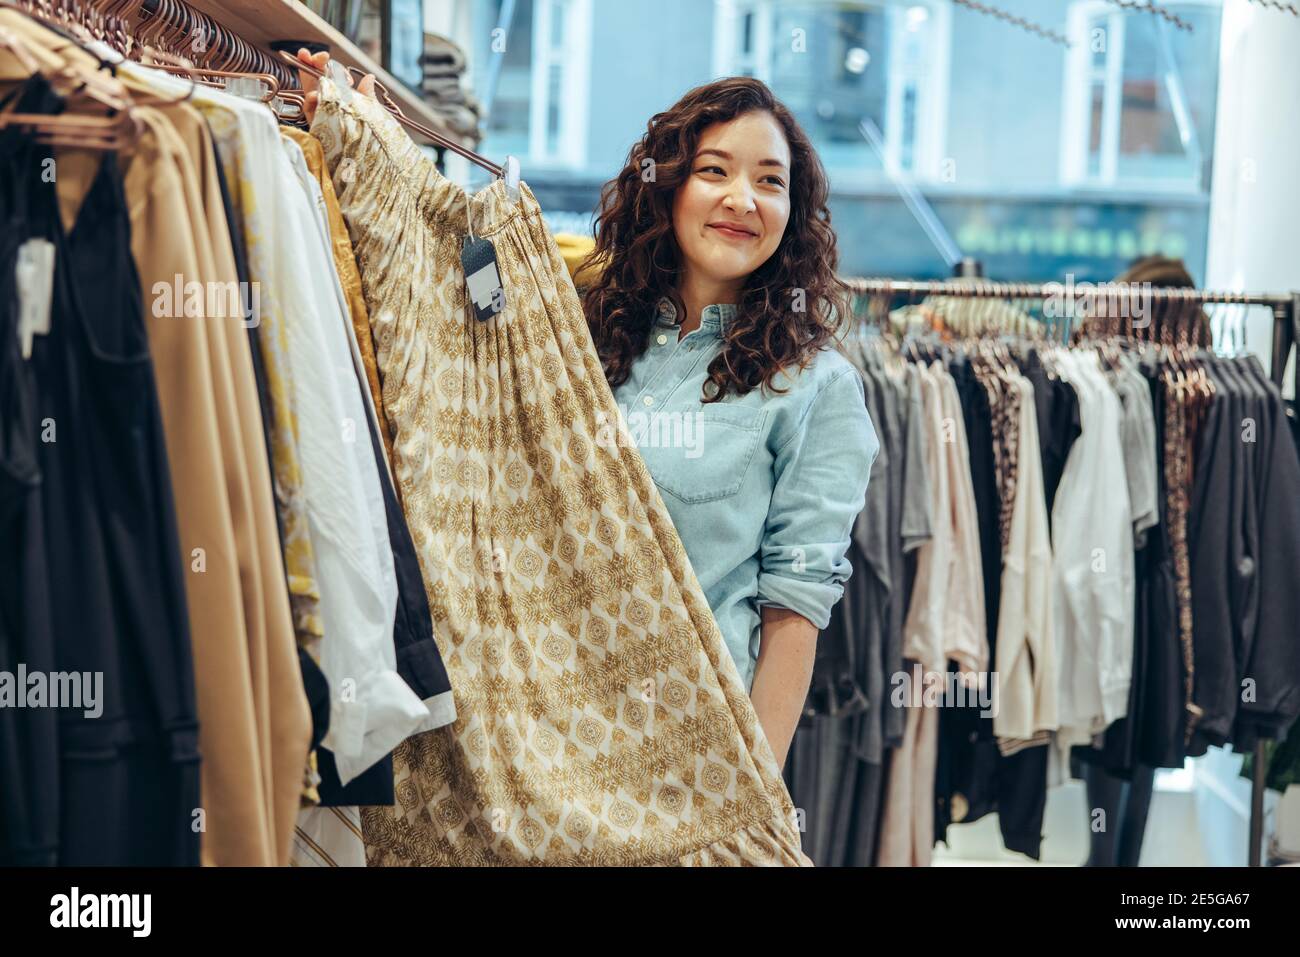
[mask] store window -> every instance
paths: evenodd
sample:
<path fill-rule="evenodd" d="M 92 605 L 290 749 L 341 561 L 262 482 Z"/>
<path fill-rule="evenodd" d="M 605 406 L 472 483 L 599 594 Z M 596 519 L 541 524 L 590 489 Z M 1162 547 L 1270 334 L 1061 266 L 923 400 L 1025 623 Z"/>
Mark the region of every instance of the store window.
<path fill-rule="evenodd" d="M 833 173 L 893 169 L 924 177 L 936 176 L 941 157 L 947 85 L 948 7 L 938 2 L 830 2 L 823 0 L 778 3 L 771 0 L 724 0 L 717 5 L 714 75 L 748 75 L 766 81 L 794 112 L 814 142 L 824 163 Z"/>
<path fill-rule="evenodd" d="M 530 169 L 580 166 L 585 160 L 591 0 L 481 0 L 473 6 L 473 34 L 475 41 L 476 87 L 486 113 L 485 138 L 481 148 L 487 155 L 519 157 Z"/>
<path fill-rule="evenodd" d="M 1217 87 L 1220 4 L 1214 0 L 1184 0 L 1164 5 L 1192 29 L 1181 29 L 1159 16 L 1137 16 L 1101 0 L 1071 3 L 1069 21 L 1073 45 L 1067 58 L 1062 137 L 1062 181 L 1070 186 L 1130 186 L 1192 192 L 1208 192 Z"/>
<path fill-rule="evenodd" d="M 424 47 L 423 0 L 389 0 L 389 16 L 387 22 L 387 50 L 386 67 L 395 77 L 411 88 L 419 88 L 423 75 L 420 59 Z"/>
<path fill-rule="evenodd" d="M 306 6 L 358 46 L 365 54 L 411 88 L 418 88 L 423 77 L 419 59 L 423 49 L 423 0 L 303 0 Z"/>

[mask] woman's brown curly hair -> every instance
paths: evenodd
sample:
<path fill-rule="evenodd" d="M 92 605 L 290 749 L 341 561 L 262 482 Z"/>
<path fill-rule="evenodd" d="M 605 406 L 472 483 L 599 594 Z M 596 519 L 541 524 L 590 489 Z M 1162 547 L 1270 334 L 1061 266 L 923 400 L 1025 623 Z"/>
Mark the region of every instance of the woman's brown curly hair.
<path fill-rule="evenodd" d="M 742 395 L 762 385 L 771 388 L 774 377 L 784 368 L 803 367 L 834 338 L 837 323 L 848 314 L 846 288 L 837 276 L 838 252 L 827 206 L 829 187 L 824 168 L 794 116 L 760 80 L 733 76 L 689 90 L 673 107 L 650 118 L 645 135 L 630 150 L 623 170 L 603 188 L 596 223 L 596 246 L 583 265 L 601 266 L 600 277 L 584 292 L 583 305 L 591 333 L 611 387 L 627 382 L 633 361 L 645 350 L 659 300 L 668 296 L 682 317 L 686 311 L 677 290 L 682 262 L 672 223 L 673 194 L 690 176 L 700 135 L 706 127 L 755 111 L 769 113 L 782 128 L 791 150 L 790 217 L 784 234 L 774 254 L 748 277 L 736 306 L 736 319 L 725 327 L 725 347 L 709 366 L 703 401 L 718 401 L 730 392 Z M 646 168 L 654 169 L 648 183 L 642 173 Z"/>

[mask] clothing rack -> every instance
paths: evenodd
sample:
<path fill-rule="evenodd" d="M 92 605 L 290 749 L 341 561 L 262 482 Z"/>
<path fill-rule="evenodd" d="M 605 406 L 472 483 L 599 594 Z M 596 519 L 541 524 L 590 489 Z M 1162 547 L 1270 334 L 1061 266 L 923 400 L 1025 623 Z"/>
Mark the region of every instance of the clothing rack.
<path fill-rule="evenodd" d="M 976 299 L 1017 299 L 1028 300 L 1070 297 L 1101 297 L 1119 301 L 1143 297 L 1157 303 L 1257 305 L 1270 307 L 1274 316 L 1270 376 L 1280 390 L 1283 385 L 1286 365 L 1292 346 L 1300 342 L 1300 292 L 1280 294 L 1252 293 L 1152 286 L 1135 283 L 1090 283 L 1077 285 L 989 282 L 924 281 L 860 278 L 845 279 L 848 289 L 859 295 L 922 297 L 931 296 Z M 1265 777 L 1265 759 L 1263 742 L 1255 744 L 1252 771 L 1248 866 L 1261 866 Z M 1300 381 L 1300 359 L 1298 355 L 1293 377 Z M 1300 387 L 1294 393 L 1300 399 Z"/>
<path fill-rule="evenodd" d="M 1148 297 L 1155 303 L 1250 305 L 1268 306 L 1274 313 L 1271 374 L 1274 382 L 1281 388 L 1287 359 L 1292 345 L 1300 340 L 1296 328 L 1300 321 L 1300 292 L 1277 294 L 1239 292 L 1153 286 L 1133 283 L 1081 283 L 1076 285 L 992 282 L 919 281 L 887 279 L 850 278 L 845 281 L 850 290 L 860 295 L 906 296 L 912 299 L 928 296 L 980 299 L 1047 299 L 1065 296 L 1106 298 L 1118 301 Z M 1300 362 L 1295 375 L 1300 378 Z"/>
<path fill-rule="evenodd" d="M 218 47 L 223 51 L 233 51 L 238 63 L 237 69 L 269 74 L 277 78 L 283 88 L 299 88 L 298 70 L 322 76 L 318 71 L 298 62 L 290 52 L 277 48 L 277 55 L 271 55 L 253 46 L 213 18 L 181 0 L 140 0 L 145 24 L 151 19 L 160 21 L 188 36 L 202 35 L 209 47 Z M 496 178 L 505 174 L 503 168 L 457 142 L 453 137 L 409 118 L 393 100 L 389 88 L 376 78 L 376 91 L 380 100 L 394 115 L 402 125 L 437 146 L 452 151 L 485 169 Z M 366 71 L 354 68 L 353 72 L 359 77 Z"/>
<path fill-rule="evenodd" d="M 201 36 L 208 47 L 219 46 L 228 50 L 239 50 L 245 59 L 241 65 L 245 72 L 253 71 L 273 75 L 285 89 L 299 87 L 296 75 L 279 60 L 247 43 L 235 33 L 227 29 L 214 19 L 178 0 L 142 0 L 140 7 L 142 26 L 152 21 L 164 23 L 189 35 Z"/>
<path fill-rule="evenodd" d="M 272 51 L 305 47 L 315 52 L 325 50 L 358 78 L 367 73 L 375 75 L 377 96 L 417 136 L 441 149 L 463 147 L 441 118 L 417 92 L 401 84 L 354 43 L 298 0 L 0 0 L 0 5 L 11 6 L 57 28 L 86 29 L 123 53 L 129 40 L 143 36 L 145 46 L 193 59 L 202 72 L 204 67 L 275 76 L 282 90 L 299 90 L 299 67 L 283 60 Z"/>

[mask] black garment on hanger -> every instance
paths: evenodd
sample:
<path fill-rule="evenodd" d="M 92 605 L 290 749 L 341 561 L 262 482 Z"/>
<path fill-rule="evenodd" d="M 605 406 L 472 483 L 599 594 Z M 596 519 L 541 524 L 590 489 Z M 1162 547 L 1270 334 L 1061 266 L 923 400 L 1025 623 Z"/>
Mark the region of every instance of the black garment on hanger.
<path fill-rule="evenodd" d="M 1236 378 L 1218 363 L 1202 362 L 1217 391 L 1201 427 L 1187 527 L 1191 574 L 1192 617 L 1194 640 L 1193 700 L 1203 711 L 1195 727 L 1188 753 L 1203 756 L 1210 746 L 1222 746 L 1229 742 L 1240 695 L 1238 650 L 1246 638 L 1241 589 L 1236 576 L 1247 547 L 1242 540 L 1248 510 L 1246 464 L 1239 424 L 1246 407 Z"/>
<path fill-rule="evenodd" d="M 1105 819 L 1094 822 L 1089 816 L 1090 834 L 1090 851 L 1086 866 L 1107 866 L 1138 867 L 1148 813 L 1153 790 L 1154 768 L 1140 765 L 1130 770 L 1130 779 L 1126 780 L 1112 774 L 1103 767 L 1091 765 L 1085 769 L 1086 792 L 1089 806 L 1094 814 L 1097 810 L 1105 811 Z"/>
<path fill-rule="evenodd" d="M 36 385 L 20 347 L 16 269 L 19 247 L 37 232 L 5 189 L 0 195 L 0 371 L 0 671 L 17 681 L 18 667 L 47 674 L 55 670 L 55 648 L 48 588 L 48 559 L 45 548 L 42 479 L 39 462 L 40 422 L 36 412 Z M 0 866 L 54 866 L 58 853 L 58 743 L 57 714 L 53 709 L 0 706 Z M 33 150 L 12 130 L 0 132 L 0 184 L 11 182 L 12 164 L 33 161 Z"/>
<path fill-rule="evenodd" d="M 1259 599 L 1250 640 L 1243 644 L 1238 687 L 1252 686 L 1254 694 L 1242 701 L 1233 730 L 1234 750 L 1252 750 L 1257 739 L 1273 740 L 1284 736 L 1300 714 L 1300 643 L 1297 639 L 1297 624 L 1300 620 L 1300 455 L 1287 420 L 1285 403 L 1254 355 L 1231 361 L 1261 389 L 1264 410 L 1257 424 L 1257 434 L 1268 423 L 1267 441 L 1256 441 L 1257 468 L 1258 552 L 1256 583 Z"/>
<path fill-rule="evenodd" d="M 1049 375 L 1037 350 L 1030 348 L 1022 365 L 1022 373 L 1033 386 L 1043 472 L 1044 493 L 1049 524 L 1056 494 L 1070 450 L 1081 433 L 1081 422 L 1078 397 L 1072 385 L 1062 379 Z"/>
<path fill-rule="evenodd" d="M 57 793 L 48 797 L 61 814 L 58 862 L 63 865 L 196 865 L 199 860 L 199 765 L 196 691 L 170 475 L 137 274 L 130 250 L 130 224 L 115 153 L 105 153 L 70 235 L 64 232 L 54 183 L 41 176 L 51 151 L 11 142 L 3 181 L 13 185 L 2 202 L 27 214 L 30 232 L 55 244 L 55 261 L 50 332 L 34 339 L 29 369 L 36 384 L 45 532 L 57 671 L 80 673 L 99 685 L 98 714 L 87 715 L 87 708 L 67 707 L 58 710 L 60 773 Z M 27 84 L 32 112 L 54 112 L 60 104 L 41 76 Z"/>
<path fill-rule="evenodd" d="M 1157 524 L 1147 531 L 1146 545 L 1135 555 L 1135 578 L 1139 588 L 1135 640 L 1142 640 L 1145 658 L 1135 726 L 1134 756 L 1137 763 L 1153 767 L 1179 768 L 1184 764 L 1186 755 L 1184 742 L 1187 714 L 1184 704 L 1185 671 L 1179 635 L 1174 562 L 1169 536 L 1167 486 L 1165 476 L 1165 406 L 1167 399 L 1159 362 L 1153 356 L 1139 361 L 1139 371 L 1147 378 L 1151 392 L 1159 466 L 1156 471 Z"/>

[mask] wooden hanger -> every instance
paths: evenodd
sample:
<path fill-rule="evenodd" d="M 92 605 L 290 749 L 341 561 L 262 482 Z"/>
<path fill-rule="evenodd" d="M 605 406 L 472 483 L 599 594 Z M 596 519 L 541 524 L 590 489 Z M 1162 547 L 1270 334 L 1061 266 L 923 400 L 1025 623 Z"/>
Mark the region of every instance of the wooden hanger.
<path fill-rule="evenodd" d="M 150 68 L 173 74 L 187 75 L 199 83 L 219 89 L 226 89 L 227 84 L 215 81 L 220 78 L 241 79 L 256 79 L 266 88 L 260 98 L 262 102 L 271 103 L 281 94 L 279 80 L 271 74 L 255 72 L 244 72 L 220 70 L 209 67 L 189 67 L 180 64 L 158 63 L 149 63 Z"/>
<path fill-rule="evenodd" d="M 39 143 L 51 146 L 98 150 L 121 150 L 129 148 L 139 134 L 139 127 L 130 110 L 131 102 L 123 86 L 116 89 L 97 83 L 83 82 L 77 88 L 78 97 L 64 98 L 65 110 L 57 114 L 27 114 L 10 110 L 0 111 L 0 128 L 21 129 Z M 10 51 L 25 67 L 32 65 L 34 74 L 46 75 L 39 58 L 22 38 L 6 30 L 0 30 L 0 46 Z M 87 70 L 65 60 L 55 72 L 59 80 L 90 78 Z M 76 111 L 87 104 L 97 109 L 110 109 L 110 115 L 87 115 Z"/>
<path fill-rule="evenodd" d="M 383 89 L 381 102 L 401 124 L 427 138 L 431 141 L 469 160 L 499 178 L 504 178 L 505 169 L 479 154 L 405 116 L 376 78 L 376 91 Z M 319 78 L 326 78 L 326 74 L 284 51 L 277 51 L 279 56 L 294 67 Z"/>
<path fill-rule="evenodd" d="M 141 125 L 133 113 L 134 107 L 143 105 L 160 106 L 174 105 L 187 99 L 193 87 L 182 96 L 170 98 L 132 92 L 117 77 L 101 69 L 109 64 L 70 40 L 35 53 L 33 45 L 11 31 L 3 31 L 4 45 L 25 63 L 33 63 L 64 102 L 64 110 L 57 114 L 23 114 L 12 111 L 0 113 L 0 126 L 25 130 L 38 142 L 51 146 L 119 151 L 130 150 L 141 132 Z M 94 40 L 94 31 L 101 29 L 105 23 L 80 13 L 73 19 L 74 12 L 85 9 L 65 1 L 58 9 L 46 4 L 42 10 L 26 12 L 36 20 L 55 26 L 76 26 L 72 32 Z M 60 55 L 63 50 L 75 50 L 98 61 L 99 68 L 90 67 L 83 60 Z M 61 41 L 60 34 L 51 34 L 52 38 Z M 52 60 L 58 60 L 58 67 L 51 66 Z"/>

